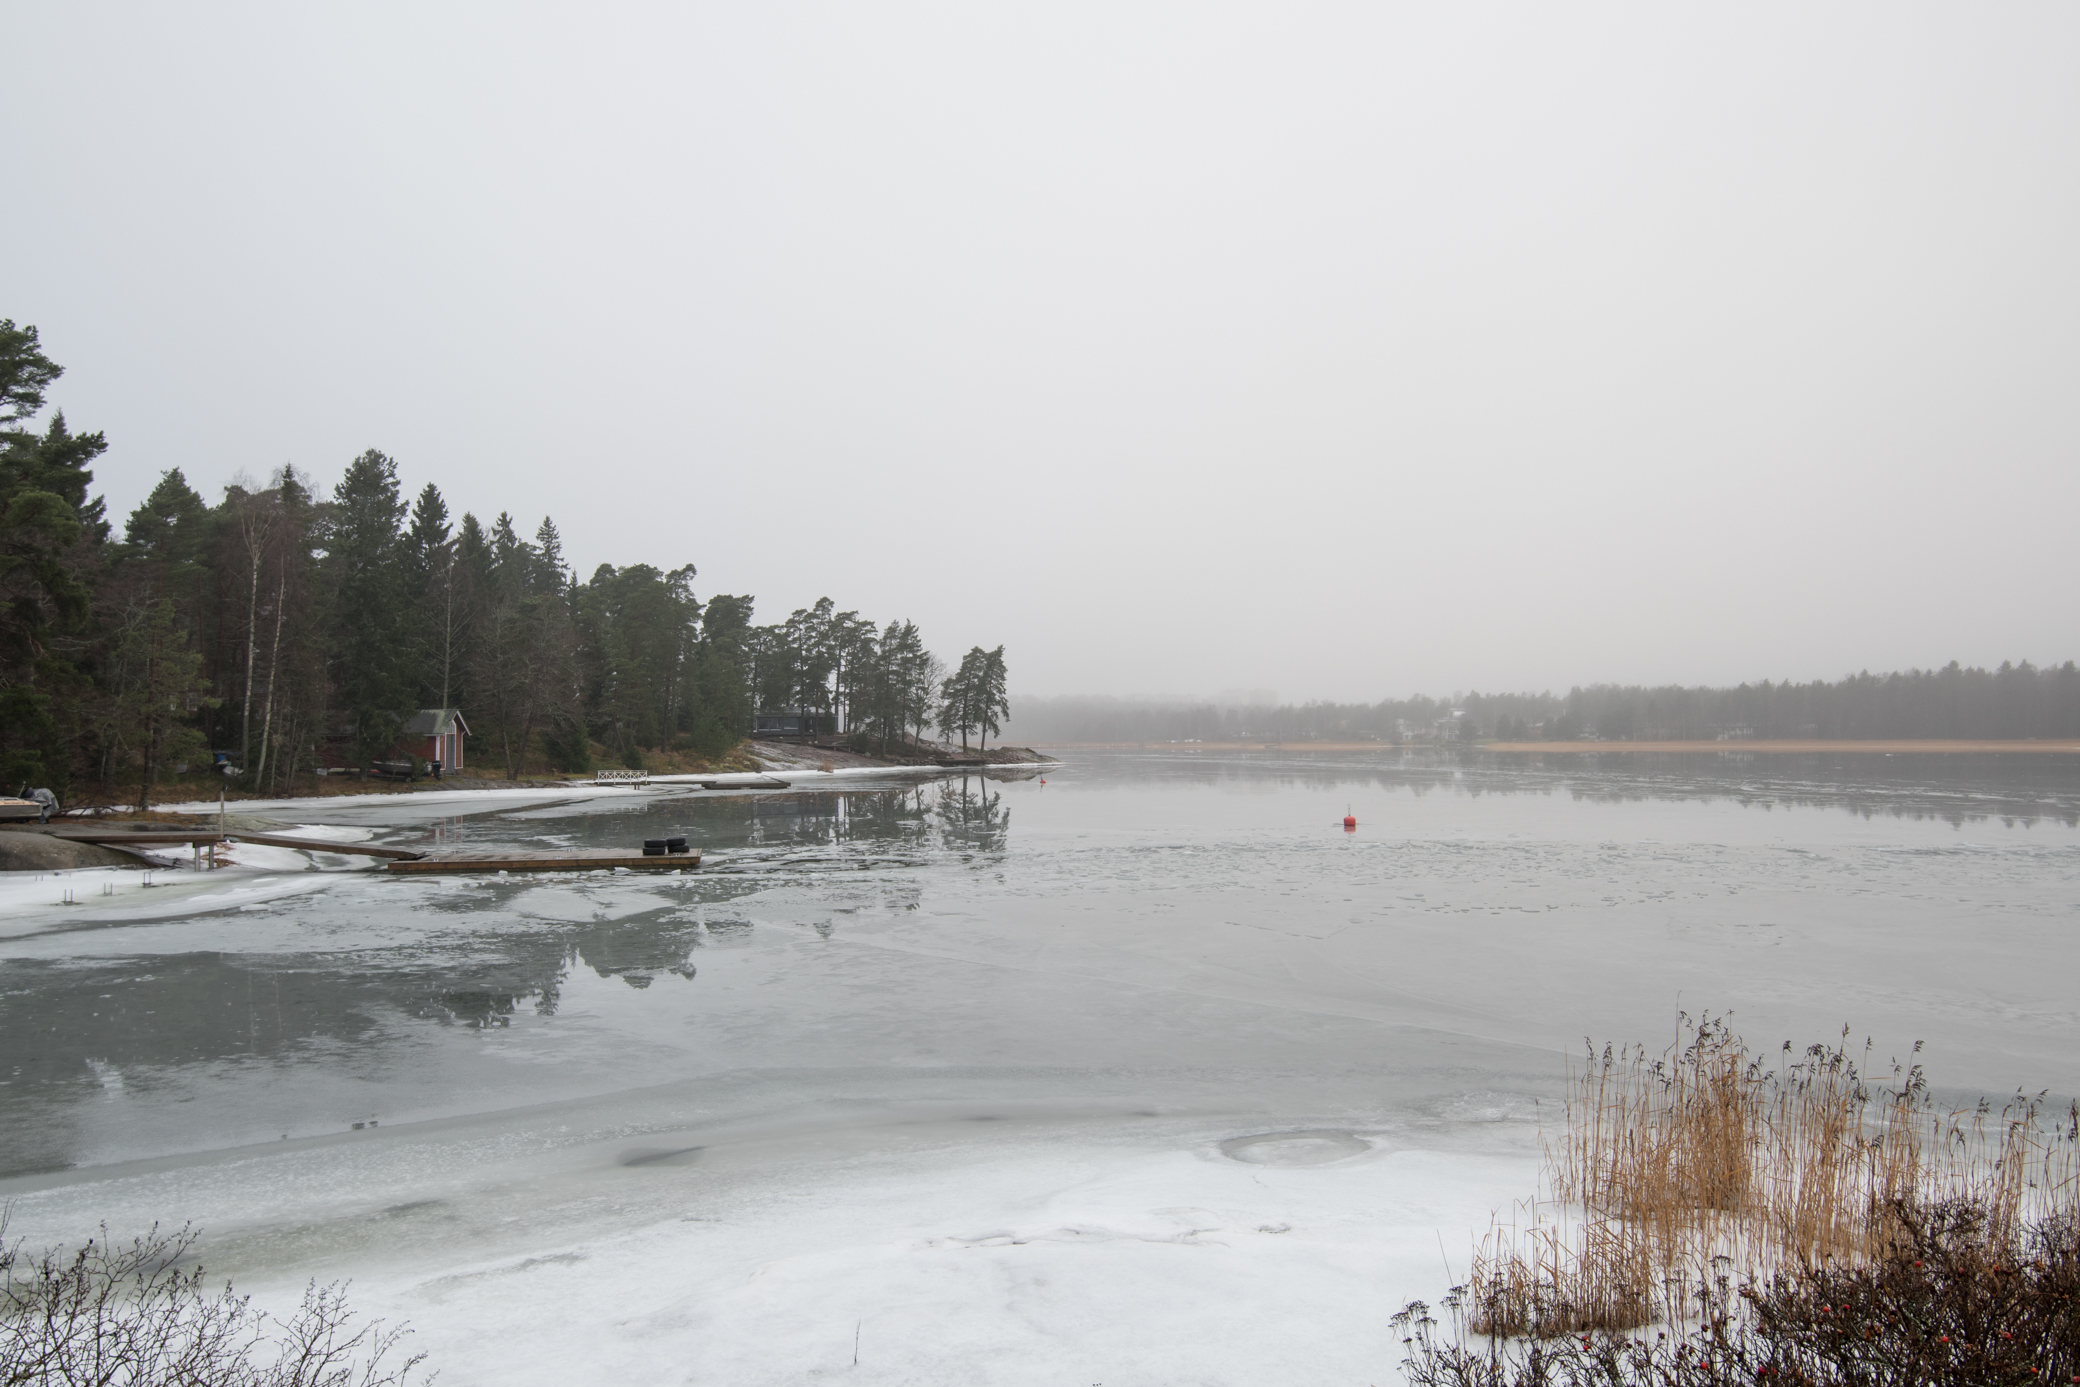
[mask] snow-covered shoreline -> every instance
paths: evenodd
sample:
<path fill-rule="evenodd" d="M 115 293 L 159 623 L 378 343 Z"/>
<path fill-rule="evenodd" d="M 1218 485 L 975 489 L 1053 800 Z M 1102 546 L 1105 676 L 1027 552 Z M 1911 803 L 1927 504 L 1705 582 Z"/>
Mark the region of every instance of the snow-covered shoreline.
<path fill-rule="evenodd" d="M 1054 1098 L 953 1098 L 983 1075 L 888 1076 L 889 1098 L 851 1103 L 719 1114 L 716 1094 L 684 1087 L 6 1182 L 18 1234 L 39 1243 L 106 1219 L 119 1231 L 171 1209 L 207 1227 L 206 1261 L 271 1307 L 292 1305 L 306 1280 L 351 1275 L 356 1308 L 410 1325 L 448 1382 L 656 1381 L 669 1364 L 683 1381 L 786 1384 L 838 1372 L 863 1382 L 977 1382 L 1381 1382 L 1399 1353 L 1385 1318 L 1404 1301 L 1451 1284 L 1439 1230 L 1453 1250 L 1535 1172 L 1535 1130 L 1527 1123 L 1420 1128 L 1384 1109 L 1330 1146 L 1319 1131 L 1269 1126 L 1243 1102 L 1076 1098 L 1097 1076 L 1060 1075 Z"/>
<path fill-rule="evenodd" d="M 1024 769 L 1020 765 L 955 767 L 890 765 L 834 768 L 782 767 L 754 772 L 680 773 L 652 775 L 644 785 L 621 785 L 576 781 L 563 785 L 484 789 L 428 789 L 277 799 L 245 799 L 228 802 L 228 812 L 244 814 L 297 810 L 304 818 L 319 815 L 324 807 L 398 803 L 412 804 L 542 802 L 651 794 L 654 787 L 674 788 L 697 785 L 717 791 L 774 792 L 773 780 L 786 781 L 784 788 L 798 791 L 848 787 L 880 781 L 919 781 Z M 189 800 L 156 805 L 161 812 L 198 815 L 216 814 L 220 806 L 216 800 Z M 1050 761 L 1029 763 L 1034 771 L 1062 764 Z"/>

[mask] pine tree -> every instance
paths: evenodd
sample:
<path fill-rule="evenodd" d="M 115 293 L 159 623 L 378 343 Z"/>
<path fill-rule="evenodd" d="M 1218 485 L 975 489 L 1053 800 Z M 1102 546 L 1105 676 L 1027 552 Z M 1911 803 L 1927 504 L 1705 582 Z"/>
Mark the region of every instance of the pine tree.
<path fill-rule="evenodd" d="M 1002 731 L 998 718 L 1009 714 L 1008 692 L 1008 676 L 1003 645 L 981 655 L 976 674 L 974 713 L 980 734 L 979 745 L 986 747 L 987 736 Z"/>
<path fill-rule="evenodd" d="M 253 748 L 253 713 L 259 667 L 263 584 L 277 537 L 273 531 L 282 511 L 275 490 L 250 491 L 240 483 L 228 487 L 219 512 L 201 517 L 218 538 L 208 557 L 216 571 L 196 574 L 183 585 L 193 590 L 198 632 L 211 616 L 219 639 L 219 687 L 229 688 L 234 677 L 237 681 L 236 714 L 239 766 L 250 766 Z M 172 552 L 187 521 L 179 517 L 182 502 L 175 491 L 162 503 L 156 491 L 153 500 L 131 516 L 129 548 L 142 559 L 156 550 Z M 163 542 L 157 538 L 163 520 L 174 516 L 172 531 Z M 236 632 L 237 653 L 226 660 L 228 637 Z M 163 488 L 178 478 L 178 471 L 168 473 Z"/>
<path fill-rule="evenodd" d="M 718 594 L 707 600 L 701 614 L 700 631 L 694 659 L 694 691 L 689 700 L 689 727 L 693 748 L 705 755 L 719 756 L 737 744 L 750 729 L 753 711 L 751 658 L 753 598 Z"/>
<path fill-rule="evenodd" d="M 43 354 L 40 347 L 38 329 L 33 325 L 17 327 L 11 319 L 0 319 L 0 425 L 13 424 L 29 418 L 41 410 L 48 387 L 63 374 L 63 369 Z"/>
<path fill-rule="evenodd" d="M 959 668 L 942 683 L 938 724 L 941 734 L 959 733 L 962 750 L 968 749 L 968 736 L 982 724 L 982 705 L 987 655 L 980 647 L 974 647 L 963 657 Z"/>
<path fill-rule="evenodd" d="M 829 645 L 832 655 L 832 706 L 836 716 L 835 731 L 847 731 L 854 725 L 857 714 L 854 704 L 866 687 L 877 644 L 877 635 L 872 623 L 861 618 L 857 612 L 847 611 L 835 614 L 830 626 Z"/>
<path fill-rule="evenodd" d="M 317 734 L 327 705 L 327 690 L 316 622 L 312 619 L 315 586 L 310 542 L 313 514 L 310 493 L 292 467 L 285 466 L 251 504 L 264 508 L 264 524 L 257 518 L 239 526 L 242 538 L 259 529 L 265 539 L 254 554 L 250 660 L 252 667 L 241 712 L 242 763 L 249 773 L 244 785 L 265 792 L 293 775 L 299 762 L 315 755 Z M 252 706 L 257 684 L 258 707 Z"/>

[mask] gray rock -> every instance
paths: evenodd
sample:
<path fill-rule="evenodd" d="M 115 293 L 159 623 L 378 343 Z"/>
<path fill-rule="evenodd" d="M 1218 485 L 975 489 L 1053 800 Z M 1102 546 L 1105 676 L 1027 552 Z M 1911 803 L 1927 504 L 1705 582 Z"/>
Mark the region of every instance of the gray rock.
<path fill-rule="evenodd" d="M 143 867 L 143 863 L 136 857 L 93 844 L 66 840 L 23 829 L 0 828 L 0 871 L 49 871 L 89 867 Z"/>

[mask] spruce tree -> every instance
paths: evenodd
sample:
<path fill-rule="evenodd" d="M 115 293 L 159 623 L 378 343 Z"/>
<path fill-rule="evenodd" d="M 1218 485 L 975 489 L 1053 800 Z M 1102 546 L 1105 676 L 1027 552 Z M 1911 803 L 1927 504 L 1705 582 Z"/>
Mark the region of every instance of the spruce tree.
<path fill-rule="evenodd" d="M 414 698 L 419 705 L 448 706 L 454 661 L 455 605 L 454 563 L 455 555 L 446 504 L 436 484 L 426 483 L 413 505 L 403 547 L 406 566 L 405 583 L 413 610 L 412 649 Z"/>
<path fill-rule="evenodd" d="M 589 735 L 580 708 L 574 596 L 575 582 L 563 558 L 560 534 L 551 517 L 545 516 L 536 533 L 529 584 L 526 662 L 527 718 L 520 742 L 524 750 L 539 729 L 554 768 L 573 770 L 589 768 Z"/>
<path fill-rule="evenodd" d="M 429 481 L 423 488 L 413 505 L 405 541 L 405 552 L 414 577 L 423 580 L 429 576 L 439 555 L 450 539 L 447 506 L 437 486 Z"/>
<path fill-rule="evenodd" d="M 395 743 L 411 707 L 413 686 L 410 667 L 413 607 L 408 600 L 401 528 L 405 513 L 394 461 L 371 449 L 354 460 L 335 489 L 323 537 L 331 612 L 329 657 L 337 712 L 353 724 L 352 749 L 355 762 L 364 763 L 384 756 Z"/>
<path fill-rule="evenodd" d="M 115 686 L 116 740 L 139 772 L 138 810 L 148 810 L 159 776 L 170 763 L 201 758 L 207 744 L 188 716 L 210 702 L 202 655 L 195 650 L 191 632 L 170 599 L 141 601 L 124 614 L 108 671 Z"/>
<path fill-rule="evenodd" d="M 0 489 L 0 773 L 13 787 L 25 781 L 64 791 L 79 738 L 78 710 L 90 696 L 92 582 L 100 566 L 108 529 L 102 500 L 90 497 L 91 464 L 107 446 L 101 433 L 72 434 L 59 411 L 41 433 L 21 426 L 42 410 L 47 389 L 63 371 L 41 351 L 36 328 L 0 319 Z"/>
<path fill-rule="evenodd" d="M 201 558 L 203 531 L 210 507 L 190 486 L 179 468 L 166 470 L 145 501 L 133 511 L 126 522 L 124 544 L 132 557 L 174 564 L 191 563 Z"/>

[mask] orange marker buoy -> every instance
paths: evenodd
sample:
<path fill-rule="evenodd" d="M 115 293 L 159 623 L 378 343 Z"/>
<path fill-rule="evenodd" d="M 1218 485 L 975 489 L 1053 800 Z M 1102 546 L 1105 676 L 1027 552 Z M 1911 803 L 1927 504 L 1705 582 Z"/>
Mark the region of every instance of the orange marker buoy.
<path fill-rule="evenodd" d="M 1343 827 L 1347 830 L 1353 830 L 1357 827 L 1357 822 L 1354 815 L 1347 815 L 1343 818 Z"/>

